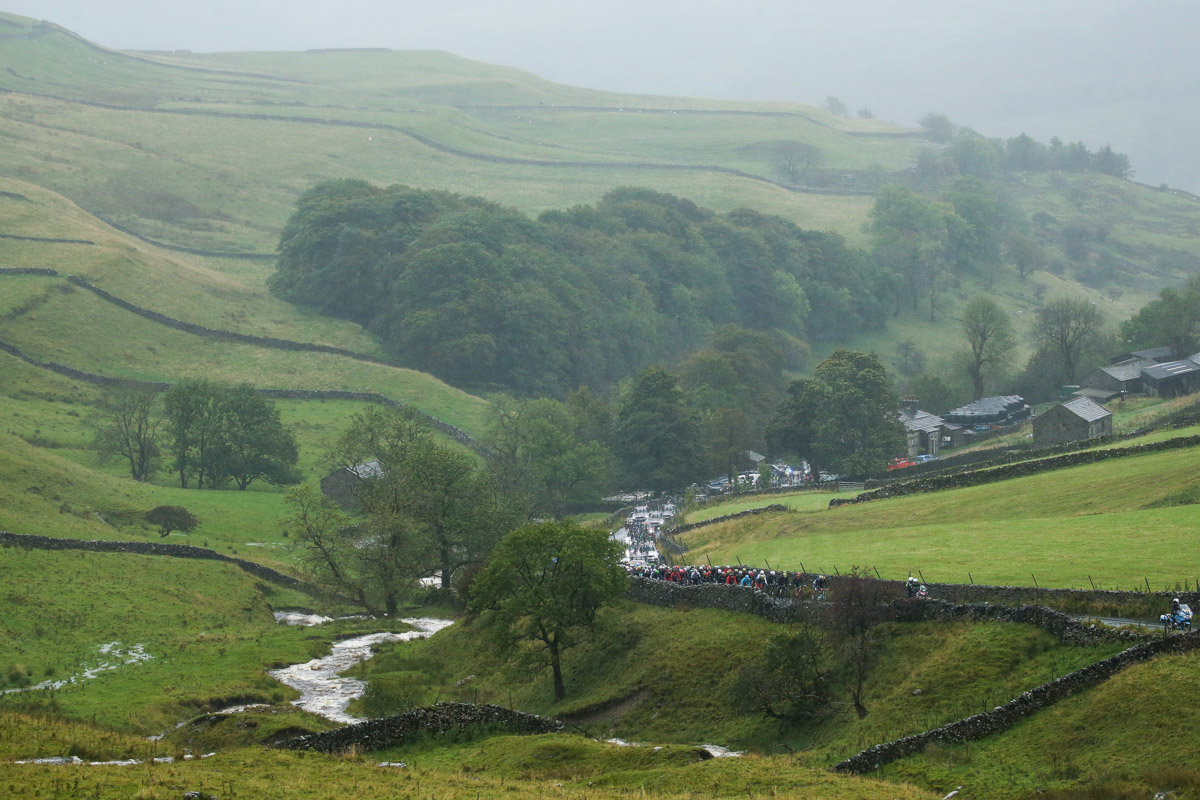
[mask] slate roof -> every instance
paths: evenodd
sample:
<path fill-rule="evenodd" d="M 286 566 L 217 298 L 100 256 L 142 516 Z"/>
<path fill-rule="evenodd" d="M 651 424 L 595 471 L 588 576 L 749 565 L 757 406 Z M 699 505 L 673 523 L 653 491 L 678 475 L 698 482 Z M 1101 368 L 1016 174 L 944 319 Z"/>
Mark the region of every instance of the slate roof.
<path fill-rule="evenodd" d="M 1168 359 L 1174 357 L 1174 352 L 1172 348 L 1168 346 L 1163 346 L 1134 352 L 1132 355 L 1141 358 L 1145 358 L 1157 361 L 1164 358 Z"/>
<path fill-rule="evenodd" d="M 962 426 L 946 422 L 940 417 L 927 412 L 918 410 L 915 414 L 901 414 L 900 419 L 907 430 L 929 433 L 937 432 L 939 429 L 956 430 Z"/>
<path fill-rule="evenodd" d="M 1075 397 L 1088 397 L 1100 403 L 1106 402 L 1114 398 L 1122 395 L 1123 391 L 1113 390 L 1105 390 L 1089 388 L 1084 387 L 1071 393 Z"/>
<path fill-rule="evenodd" d="M 1139 357 L 1101 368 L 1101 371 L 1107 374 L 1117 381 L 1123 382 L 1135 380 L 1141 377 L 1141 373 L 1144 368 L 1154 366 L 1158 363 L 1151 359 Z"/>
<path fill-rule="evenodd" d="M 381 476 L 383 472 L 380 462 L 376 459 L 346 468 L 360 479 L 374 478 Z"/>
<path fill-rule="evenodd" d="M 1081 397 L 1062 404 L 1062 407 L 1068 410 L 1085 421 L 1090 422 L 1108 417 L 1113 414 L 1087 397 Z"/>
<path fill-rule="evenodd" d="M 1200 371 L 1200 365 L 1189 359 L 1172 361 L 1143 368 L 1142 373 L 1153 380 L 1159 380 Z"/>

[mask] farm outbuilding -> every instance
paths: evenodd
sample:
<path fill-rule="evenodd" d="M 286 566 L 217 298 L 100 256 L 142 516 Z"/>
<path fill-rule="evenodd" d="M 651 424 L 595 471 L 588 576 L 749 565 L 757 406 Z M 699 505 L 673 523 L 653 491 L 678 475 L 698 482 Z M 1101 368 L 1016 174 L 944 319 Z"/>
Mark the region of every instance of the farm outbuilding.
<path fill-rule="evenodd" d="M 367 462 L 337 469 L 320 480 L 321 492 L 349 512 L 362 510 L 362 503 L 358 495 L 359 488 L 363 480 L 382 475 L 382 468 L 378 459 Z"/>
<path fill-rule="evenodd" d="M 1190 393 L 1200 389 L 1200 365 L 1188 358 L 1147 367 L 1142 370 L 1145 390 L 1148 394 L 1164 397 L 1171 397 Z"/>
<path fill-rule="evenodd" d="M 1112 433 L 1112 413 L 1087 397 L 1081 397 L 1053 407 L 1034 418 L 1032 423 L 1034 435 L 1035 446 L 1044 447 L 1108 435 Z"/>

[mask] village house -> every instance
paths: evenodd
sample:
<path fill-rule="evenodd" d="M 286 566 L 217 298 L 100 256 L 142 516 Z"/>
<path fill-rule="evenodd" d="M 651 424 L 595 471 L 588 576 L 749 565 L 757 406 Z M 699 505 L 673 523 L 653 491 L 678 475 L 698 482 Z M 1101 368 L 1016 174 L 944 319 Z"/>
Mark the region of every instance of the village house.
<path fill-rule="evenodd" d="M 1112 413 L 1087 397 L 1081 397 L 1053 407 L 1034 418 L 1032 422 L 1035 446 L 1046 447 L 1084 439 L 1094 438 L 1112 434 Z"/>
<path fill-rule="evenodd" d="M 905 396 L 902 402 L 899 418 L 905 428 L 907 439 L 907 455 L 912 456 L 927 454 L 936 456 L 943 447 L 959 447 L 962 443 L 962 426 L 946 422 L 942 417 L 917 409 L 917 397 Z"/>

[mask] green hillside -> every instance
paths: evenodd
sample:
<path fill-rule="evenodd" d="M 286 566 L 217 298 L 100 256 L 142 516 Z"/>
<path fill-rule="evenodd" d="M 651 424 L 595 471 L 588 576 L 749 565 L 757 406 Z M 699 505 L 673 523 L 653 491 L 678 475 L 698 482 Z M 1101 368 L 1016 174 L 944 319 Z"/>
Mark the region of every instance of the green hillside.
<path fill-rule="evenodd" d="M 1136 589 L 1147 580 L 1156 591 L 1200 585 L 1189 563 L 1171 555 L 1191 548 L 1198 513 L 1195 504 L 1195 447 L 1066 468 L 982 485 L 832 508 L 807 496 L 798 501 L 796 510 L 708 526 L 685 534 L 689 560 L 771 565 L 787 569 L 833 572 L 857 565 L 878 569 L 884 577 L 900 579 L 920 571 L 928 581 L 1031 586 L 1078 588 L 1089 587 Z M 1162 440 L 1158 433 L 1144 440 Z"/>
<path fill-rule="evenodd" d="M 214 252 L 270 254 L 301 192 L 326 179 L 351 178 L 482 196 L 529 214 L 596 202 L 615 187 L 633 185 L 679 196 L 722 213 L 742 206 L 780 215 L 804 228 L 838 232 L 856 246 L 869 243 L 862 227 L 880 183 L 896 180 L 924 185 L 914 172 L 920 153 L 934 147 L 917 132 L 876 120 L 848 120 L 810 106 L 627 95 L 560 86 L 523 71 L 473 62 L 442 52 L 320 51 L 301 53 L 121 53 L 90 42 L 52 24 L 3 14 L 5 37 L 0 43 L 0 174 L 49 188 L 82 207 L 157 241 Z M 1027 314 L 1058 293 L 1081 292 L 1094 299 L 1112 324 L 1127 317 L 1165 285 L 1178 283 L 1200 263 L 1200 204 L 1188 194 L 1159 191 L 1097 173 L 1030 173 L 1000 175 L 1006 208 L 1047 253 L 1045 266 L 1023 281 L 1007 270 L 948 286 L 941 315 L 905 310 L 881 333 L 864 333 L 845 343 L 894 359 L 896 341 L 914 340 L 933 364 L 957 347 L 956 306 L 982 289 L 1015 314 L 1019 335 Z M 257 290 L 264 286 L 271 262 L 220 260 L 200 262 Z M 780 177 L 779 152 L 798 147 L 808 155 L 798 181 Z M 258 292 L 248 292 L 242 322 L 259 328 L 272 318 Z M 157 292 L 164 314 L 187 303 L 173 292 Z"/>

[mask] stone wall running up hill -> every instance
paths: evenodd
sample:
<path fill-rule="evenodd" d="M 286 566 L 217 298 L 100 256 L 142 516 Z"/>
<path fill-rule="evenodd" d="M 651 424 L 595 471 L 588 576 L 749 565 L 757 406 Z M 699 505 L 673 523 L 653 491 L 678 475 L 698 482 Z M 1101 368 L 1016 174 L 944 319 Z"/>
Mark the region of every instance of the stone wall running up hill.
<path fill-rule="evenodd" d="M 317 593 L 316 588 L 293 577 L 257 563 L 225 555 L 209 549 L 186 545 L 152 542 L 105 540 L 82 540 L 57 538 L 28 534 L 22 534 L 0 531 L 0 546 L 14 546 L 33 549 L 54 550 L 73 550 L 91 552 L 117 552 L 219 561 L 232 564 L 261 579 L 290 588 L 311 593 Z"/>
<path fill-rule="evenodd" d="M 1004 731 L 1035 712 L 1101 683 L 1127 667 L 1168 653 L 1185 653 L 1200 648 L 1200 631 L 1138 644 L 1113 656 L 1039 686 L 990 711 L 974 715 L 938 728 L 871 747 L 835 765 L 834 771 L 862 774 L 901 758 L 922 752 L 931 743 L 956 744 L 979 739 Z"/>

